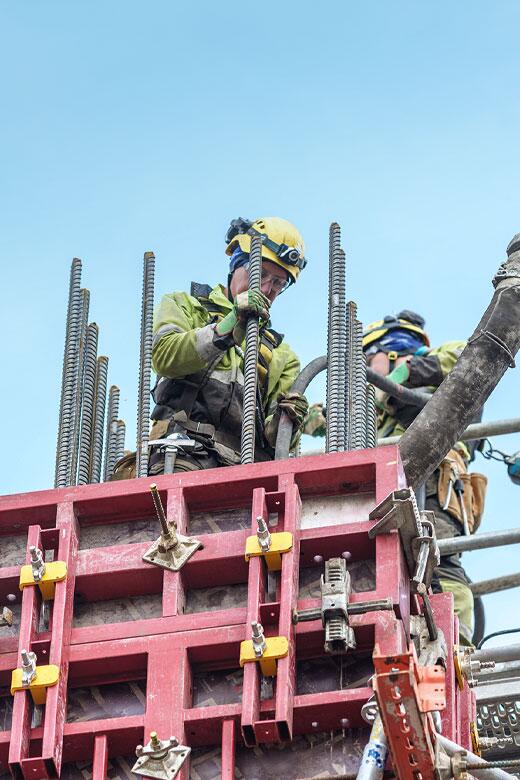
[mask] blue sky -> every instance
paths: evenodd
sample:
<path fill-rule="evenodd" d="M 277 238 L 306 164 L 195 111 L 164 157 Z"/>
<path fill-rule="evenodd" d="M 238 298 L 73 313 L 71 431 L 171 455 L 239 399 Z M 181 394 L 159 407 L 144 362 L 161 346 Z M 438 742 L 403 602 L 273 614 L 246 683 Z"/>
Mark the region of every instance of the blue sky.
<path fill-rule="evenodd" d="M 326 340 L 327 237 L 329 222 L 339 220 L 348 257 L 348 296 L 358 302 L 360 317 L 366 322 L 408 306 L 424 314 L 433 344 L 469 336 L 490 299 L 492 277 L 513 234 L 520 229 L 519 169 L 520 80 L 517 38 L 520 10 L 516 2 L 349 2 L 227 3 L 42 2 L 0 3 L 2 84 L 0 231 L 2 238 L 2 433 L 0 493 L 46 488 L 52 484 L 69 266 L 73 255 L 84 259 L 83 284 L 91 290 L 91 317 L 100 327 L 100 353 L 110 356 L 109 381 L 122 387 L 122 415 L 134 440 L 142 254 L 151 249 L 157 254 L 157 293 L 188 288 L 191 279 L 213 283 L 226 277 L 223 235 L 231 217 L 278 214 L 296 222 L 305 238 L 310 262 L 299 283 L 273 306 L 273 320 L 305 362 L 324 352 Z M 478 459 L 476 467 L 491 476 L 484 530 L 518 525 L 519 488 L 510 484 L 502 466 Z M 467 555 L 467 569 L 474 580 L 516 570 L 517 549 Z M 486 419 L 519 416 L 517 372 L 510 370 L 487 405 Z M 486 597 L 489 629 L 510 625 L 518 592 Z M 520 435 L 495 441 L 505 451 L 520 449 Z M 323 381 L 316 382 L 310 395 L 314 401 L 323 395 Z"/>

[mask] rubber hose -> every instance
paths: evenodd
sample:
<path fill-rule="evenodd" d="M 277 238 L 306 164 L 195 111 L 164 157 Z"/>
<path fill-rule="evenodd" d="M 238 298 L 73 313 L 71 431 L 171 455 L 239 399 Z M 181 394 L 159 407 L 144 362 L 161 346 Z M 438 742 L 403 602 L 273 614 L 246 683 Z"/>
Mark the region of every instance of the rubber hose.
<path fill-rule="evenodd" d="M 425 393 L 407 388 L 397 384 L 368 368 L 367 369 L 367 381 L 394 397 L 399 398 L 402 402 L 416 406 L 424 406 L 433 397 Z M 327 367 L 327 357 L 324 355 L 313 360 L 302 370 L 291 388 L 291 392 L 305 393 L 306 389 L 313 379 Z M 290 443 L 292 438 L 293 424 L 287 414 L 282 413 L 278 429 L 275 451 L 275 460 L 289 458 Z"/>

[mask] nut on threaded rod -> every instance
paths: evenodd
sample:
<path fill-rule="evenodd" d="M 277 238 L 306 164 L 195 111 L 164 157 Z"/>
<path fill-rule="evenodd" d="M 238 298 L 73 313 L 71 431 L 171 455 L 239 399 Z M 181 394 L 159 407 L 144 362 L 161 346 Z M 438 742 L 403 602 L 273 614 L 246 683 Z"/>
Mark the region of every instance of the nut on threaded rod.
<path fill-rule="evenodd" d="M 252 627 L 252 639 L 254 651 L 256 657 L 262 657 L 266 649 L 266 642 L 263 627 L 260 623 L 256 621 L 252 621 L 251 625 Z"/>
<path fill-rule="evenodd" d="M 22 667 L 22 686 L 29 686 L 36 676 L 36 653 L 22 649 L 21 653 Z"/>
<path fill-rule="evenodd" d="M 35 546 L 31 545 L 29 548 L 29 550 L 31 561 L 31 565 L 33 576 L 35 582 L 39 582 L 43 576 L 45 572 L 45 563 L 43 559 L 43 555 L 41 550 Z"/>
<path fill-rule="evenodd" d="M 256 519 L 258 527 L 257 534 L 258 541 L 262 552 L 269 552 L 271 545 L 271 535 L 267 526 L 266 522 L 262 516 L 258 516 Z"/>
<path fill-rule="evenodd" d="M 150 744 L 152 748 L 156 749 L 160 748 L 161 744 L 157 734 L 157 732 L 153 731 L 150 734 Z"/>

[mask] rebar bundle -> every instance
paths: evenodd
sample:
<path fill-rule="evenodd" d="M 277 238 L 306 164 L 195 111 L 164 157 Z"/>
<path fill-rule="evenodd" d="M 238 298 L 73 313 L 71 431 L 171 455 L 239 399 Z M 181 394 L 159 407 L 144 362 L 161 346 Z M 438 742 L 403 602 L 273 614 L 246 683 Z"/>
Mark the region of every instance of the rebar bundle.
<path fill-rule="evenodd" d="M 112 474 L 116 461 L 117 443 L 117 424 L 119 412 L 119 405 L 120 391 L 117 386 L 113 385 L 110 388 L 109 393 L 105 442 L 104 475 L 104 481 L 107 481 Z"/>
<path fill-rule="evenodd" d="M 354 327 L 353 352 L 351 357 L 354 376 L 354 403 L 352 427 L 352 440 L 351 449 L 364 449 L 367 445 L 367 406 L 366 383 L 366 359 L 362 347 L 362 325 L 360 321 L 356 319 L 354 323 Z"/>
<path fill-rule="evenodd" d="M 78 458 L 82 407 L 84 376 L 85 352 L 90 301 L 90 291 L 87 289 L 81 289 L 81 306 L 80 325 L 78 349 L 78 358 L 75 378 L 74 393 L 75 398 L 73 422 L 73 427 L 68 484 L 73 485 L 77 483 L 78 469 Z"/>
<path fill-rule="evenodd" d="M 72 442 L 74 429 L 75 393 L 75 380 L 79 355 L 79 336 L 81 317 L 81 293 L 80 289 L 82 264 L 80 258 L 74 258 L 71 265 L 65 340 L 62 376 L 62 383 L 60 403 L 55 476 L 55 487 L 65 487 L 68 482 Z"/>
<path fill-rule="evenodd" d="M 94 323 L 88 324 L 84 350 L 83 365 L 83 384 L 81 396 L 81 426 L 80 430 L 77 484 L 88 484 L 90 480 L 90 468 L 92 452 L 92 446 L 95 403 L 98 335 L 99 335 L 98 326 Z"/>
<path fill-rule="evenodd" d="M 246 343 L 244 363 L 244 379 L 243 412 L 241 438 L 241 464 L 254 463 L 256 422 L 257 388 L 257 369 L 259 345 L 259 320 L 255 317 L 249 317 L 246 326 Z M 261 286 L 262 254 L 262 241 L 260 235 L 252 235 L 251 240 L 249 267 L 249 290 L 260 290 Z"/>
<path fill-rule="evenodd" d="M 146 476 L 148 472 L 148 454 L 151 376 L 153 324 L 154 277 L 155 269 L 155 256 L 153 252 L 145 252 L 143 264 L 143 279 L 142 302 L 140 344 L 139 379 L 138 394 L 137 435 L 136 454 L 136 477 Z"/>
<path fill-rule="evenodd" d="M 92 435 L 92 445 L 90 465 L 89 482 L 94 483 L 100 482 L 103 451 L 103 443 L 107 387 L 108 365 L 108 357 L 104 356 L 98 356 L 96 365 L 95 396 L 94 417 Z"/>
<path fill-rule="evenodd" d="M 367 427 L 367 438 L 366 445 L 369 449 L 377 446 L 377 417 L 375 401 L 375 389 L 372 384 L 366 383 Z"/>
<path fill-rule="evenodd" d="M 347 338 L 345 312 L 345 255 L 340 246 L 341 235 L 340 226 L 336 223 L 332 223 L 329 232 L 329 302 L 327 352 L 328 356 L 326 398 L 327 418 L 327 428 L 326 451 L 330 452 L 343 451 L 346 447 L 345 398 L 345 380 L 347 353 Z"/>

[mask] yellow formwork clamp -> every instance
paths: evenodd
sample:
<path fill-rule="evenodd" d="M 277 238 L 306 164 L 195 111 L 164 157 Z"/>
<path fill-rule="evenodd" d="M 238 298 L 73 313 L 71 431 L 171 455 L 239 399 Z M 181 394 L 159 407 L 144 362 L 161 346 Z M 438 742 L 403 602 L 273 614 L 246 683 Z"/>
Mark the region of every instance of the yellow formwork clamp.
<path fill-rule="evenodd" d="M 281 571 L 282 563 L 281 555 L 291 550 L 293 545 L 293 537 L 291 532 L 276 532 L 269 535 L 268 550 L 266 544 L 261 541 L 260 534 L 253 536 L 249 536 L 246 541 L 245 560 L 248 561 L 251 557 L 260 556 L 264 557 L 269 570 L 274 571 Z"/>
<path fill-rule="evenodd" d="M 38 585 L 44 600 L 53 600 L 55 593 L 55 584 L 66 579 L 67 573 L 67 564 L 63 561 L 45 562 L 45 567 L 40 579 L 35 579 L 32 564 L 21 566 L 19 588 L 22 591 L 25 587 Z"/>
<path fill-rule="evenodd" d="M 36 653 L 22 651 L 22 667 L 12 671 L 11 692 L 12 696 L 17 691 L 29 690 L 34 702 L 37 705 L 45 704 L 46 700 L 47 689 L 57 684 L 59 679 L 59 667 L 55 665 L 50 665 L 36 666 Z"/>
<path fill-rule="evenodd" d="M 476 755 L 480 757 L 482 755 L 477 727 L 475 720 L 470 723 L 470 731 L 472 746 L 472 750 Z"/>
<path fill-rule="evenodd" d="M 252 640 L 246 640 L 241 642 L 240 649 L 240 666 L 243 667 L 246 663 L 259 662 L 262 674 L 267 677 L 274 677 L 277 673 L 277 665 L 276 661 L 287 656 L 289 646 L 288 639 L 282 636 L 274 637 L 264 637 L 262 625 L 254 621 L 252 624 L 253 632 L 253 636 Z"/>

